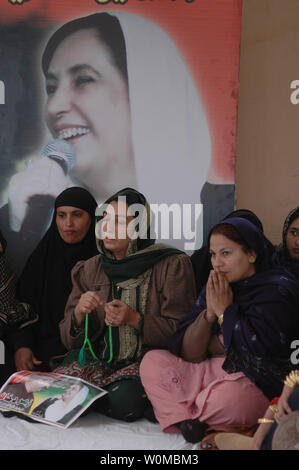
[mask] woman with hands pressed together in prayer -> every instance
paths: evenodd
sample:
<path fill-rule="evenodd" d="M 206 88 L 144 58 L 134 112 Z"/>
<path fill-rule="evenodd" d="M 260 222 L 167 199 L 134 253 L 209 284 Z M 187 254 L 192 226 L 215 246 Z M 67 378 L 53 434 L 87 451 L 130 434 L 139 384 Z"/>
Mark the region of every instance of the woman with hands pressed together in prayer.
<path fill-rule="evenodd" d="M 206 289 L 207 305 L 206 320 L 212 323 L 215 319 L 219 319 L 225 310 L 232 302 L 233 298 L 233 294 L 231 288 L 227 279 L 223 273 L 212 270 L 210 274 L 208 280 Z"/>
<path fill-rule="evenodd" d="M 229 218 L 217 225 L 210 231 L 209 244 L 213 269 L 210 273 L 208 281 L 190 312 L 180 322 L 177 330 L 170 342 L 170 351 L 149 351 L 141 363 L 141 377 L 143 385 L 153 406 L 156 417 L 164 431 L 171 432 L 179 428 L 187 441 L 196 442 L 201 441 L 207 427 L 232 425 L 255 425 L 266 409 L 271 399 L 281 392 L 285 376 L 291 370 L 290 355 L 290 343 L 299 335 L 298 314 L 299 293 L 298 284 L 283 267 L 273 268 L 272 261 L 274 248 L 261 231 L 250 222 L 240 218 Z"/>
<path fill-rule="evenodd" d="M 78 376 L 93 384 L 106 389 L 109 393 L 92 405 L 95 410 L 114 418 L 133 421 L 143 416 L 149 403 L 139 378 L 139 365 L 142 357 L 148 349 L 168 347 L 170 337 L 174 334 L 179 320 L 184 315 L 186 304 L 190 309 L 195 299 L 195 283 L 190 258 L 184 253 L 165 244 L 156 244 L 150 232 L 150 210 L 146 200 L 142 194 L 132 188 L 125 188 L 109 198 L 106 202 L 96 227 L 97 245 L 100 254 L 85 262 L 78 262 L 72 271 L 73 289 L 66 307 L 64 319 L 60 324 L 61 338 L 69 352 L 63 364 L 54 370 L 58 373 Z M 78 352 L 84 341 L 84 319 L 88 318 L 89 331 L 88 335 L 92 345 L 93 357 L 85 350 L 84 365 L 81 361 Z"/>

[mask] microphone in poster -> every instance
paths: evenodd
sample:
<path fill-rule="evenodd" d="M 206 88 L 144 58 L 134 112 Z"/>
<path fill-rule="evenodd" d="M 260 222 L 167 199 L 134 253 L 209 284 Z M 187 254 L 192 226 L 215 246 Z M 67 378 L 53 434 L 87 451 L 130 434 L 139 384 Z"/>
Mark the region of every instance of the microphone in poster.
<path fill-rule="evenodd" d="M 9 203 L 10 228 L 16 232 L 23 230 L 29 230 L 33 227 L 38 231 L 42 231 L 45 220 L 41 215 L 47 216 L 53 207 L 54 200 L 58 194 L 68 186 L 68 182 L 67 177 L 75 163 L 75 151 L 73 146 L 67 141 L 63 139 L 55 139 L 47 144 L 43 149 L 42 154 L 42 158 L 33 162 L 30 159 L 25 170 L 13 176 L 10 184 Z"/>
<path fill-rule="evenodd" d="M 69 174 L 73 167 L 75 163 L 75 151 L 73 146 L 67 140 L 63 139 L 55 139 L 47 144 L 43 149 L 42 154 L 43 157 L 46 157 L 54 160 L 62 166 L 65 172 L 65 174 Z"/>

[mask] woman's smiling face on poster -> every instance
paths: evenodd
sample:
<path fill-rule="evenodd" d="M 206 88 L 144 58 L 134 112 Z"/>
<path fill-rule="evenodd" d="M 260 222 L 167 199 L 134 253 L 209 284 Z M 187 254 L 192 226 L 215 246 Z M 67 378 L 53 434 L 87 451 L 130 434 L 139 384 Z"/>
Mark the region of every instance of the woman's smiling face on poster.
<path fill-rule="evenodd" d="M 88 178 L 94 179 L 96 175 L 98 181 L 102 175 L 98 172 L 104 171 L 105 178 L 101 178 L 101 184 L 114 179 L 116 174 L 133 161 L 130 109 L 127 84 L 121 73 L 115 64 L 112 55 L 107 46 L 103 43 L 92 29 L 85 29 L 73 33 L 65 38 L 56 49 L 49 65 L 46 78 L 46 87 L 48 98 L 46 108 L 46 121 L 49 128 L 54 137 L 63 138 L 69 141 L 74 145 L 76 152 L 76 164 L 72 172 L 75 177 L 88 183 Z"/>

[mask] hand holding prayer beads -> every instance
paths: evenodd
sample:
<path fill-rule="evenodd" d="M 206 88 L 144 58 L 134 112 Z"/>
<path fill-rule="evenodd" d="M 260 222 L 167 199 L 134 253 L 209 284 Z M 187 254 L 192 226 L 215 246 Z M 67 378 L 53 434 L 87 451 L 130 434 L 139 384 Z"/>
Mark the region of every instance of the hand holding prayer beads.
<path fill-rule="evenodd" d="M 119 326 L 123 324 L 126 324 L 133 327 L 137 327 L 140 318 L 140 314 L 133 309 L 127 304 L 120 300 L 116 299 L 111 302 L 105 304 L 105 311 L 106 313 L 105 322 L 107 326 L 115 326 L 113 327 Z"/>
<path fill-rule="evenodd" d="M 93 291 L 88 291 L 81 295 L 81 296 L 77 305 L 75 309 L 75 316 L 77 324 L 79 325 L 83 322 L 86 313 L 88 314 L 90 313 L 97 308 L 103 305 L 104 305 L 104 303 L 98 293 Z"/>

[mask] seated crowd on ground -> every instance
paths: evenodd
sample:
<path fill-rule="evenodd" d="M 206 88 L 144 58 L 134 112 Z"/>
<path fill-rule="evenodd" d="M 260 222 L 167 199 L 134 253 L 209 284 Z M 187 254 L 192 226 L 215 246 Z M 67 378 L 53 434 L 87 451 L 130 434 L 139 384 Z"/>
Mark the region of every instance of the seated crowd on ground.
<path fill-rule="evenodd" d="M 247 426 L 251 433 L 243 444 L 253 449 L 271 449 L 277 447 L 279 426 L 299 408 L 299 373 L 291 359 L 291 344 L 299 340 L 299 206 L 290 212 L 283 225 L 281 245 L 275 246 L 264 234 L 262 222 L 249 210 L 238 210 L 231 213 L 211 228 L 206 245 L 195 251 L 191 257 L 170 245 L 158 243 L 153 236 L 150 206 L 144 195 L 132 188 L 125 188 L 108 198 L 95 216 L 97 204 L 93 196 L 83 188 L 75 187 L 64 191 L 55 199 L 53 219 L 47 232 L 29 257 L 20 277 L 15 280 L 5 253 L 7 241 L 1 236 L 0 251 L 1 286 L 0 291 L 0 333 L 6 347 L 6 363 L 1 368 L 1 386 L 14 371 L 27 370 L 50 371 L 79 377 L 106 390 L 106 395 L 92 404 L 90 410 L 130 423 L 143 417 L 159 423 L 163 432 L 181 432 L 187 442 L 205 442 L 211 430 L 219 429 L 223 440 L 241 436 L 241 428 Z M 88 334 L 92 348 L 82 351 L 87 319 L 89 323 Z"/>

